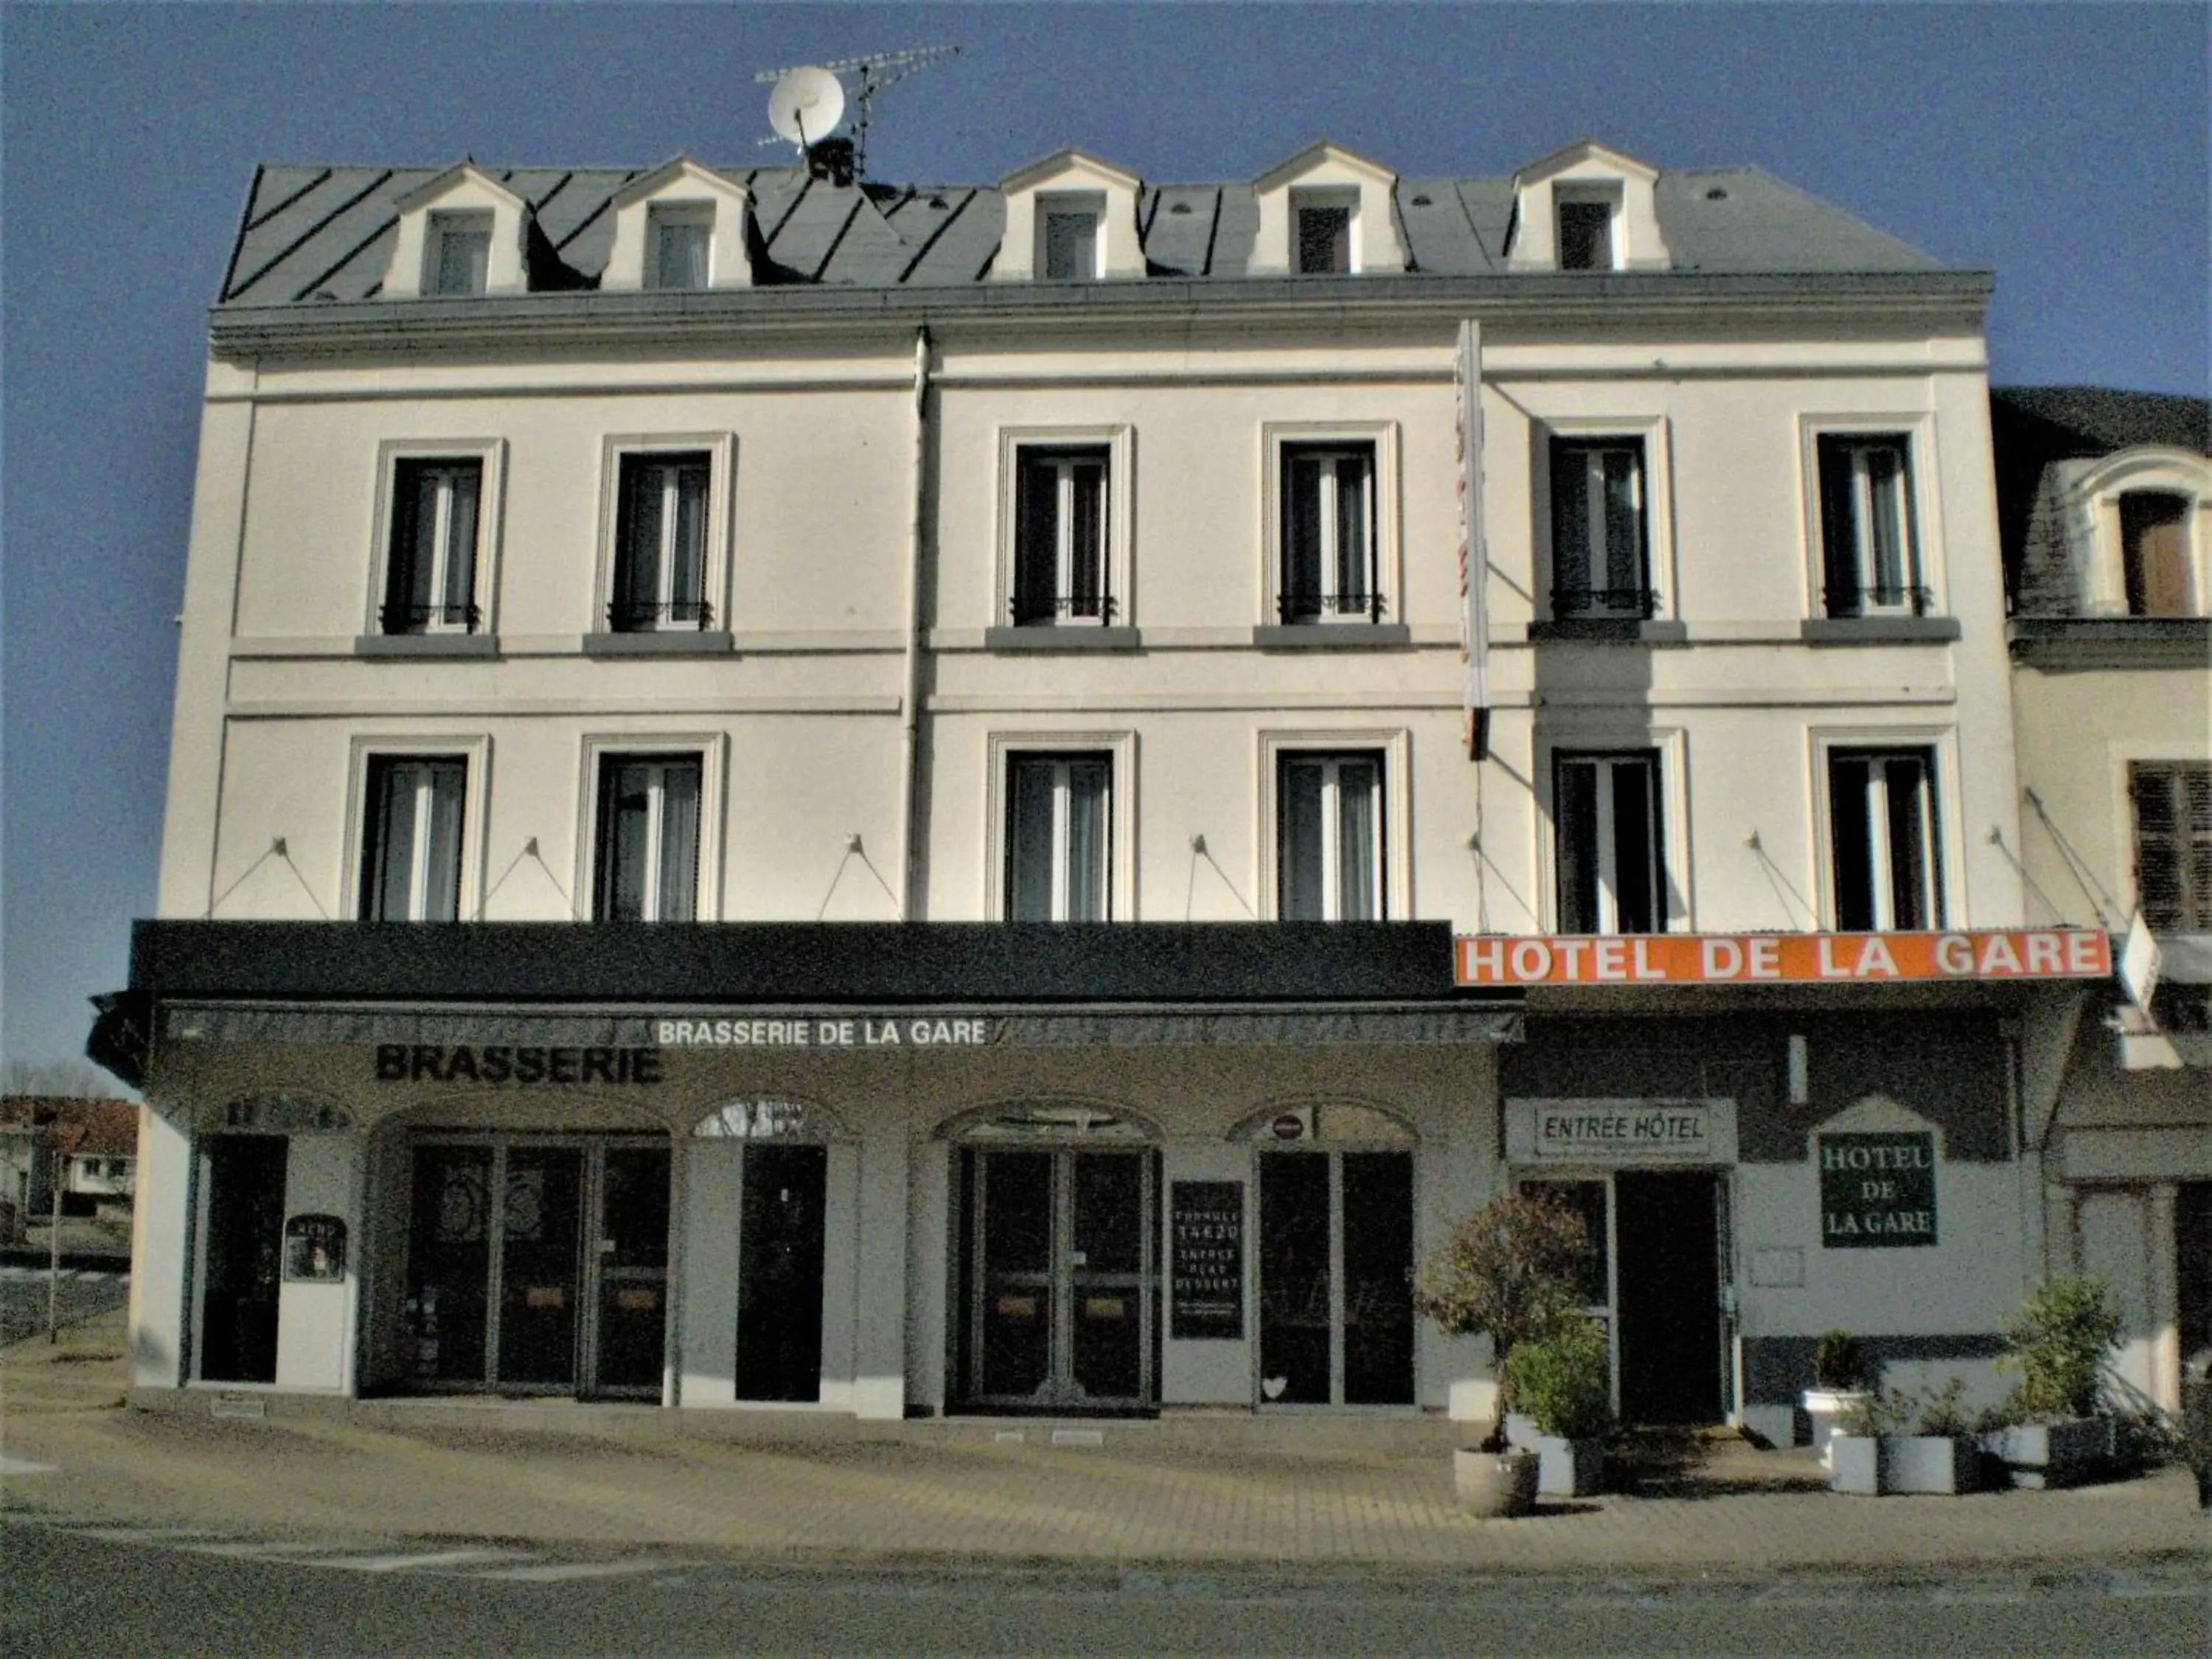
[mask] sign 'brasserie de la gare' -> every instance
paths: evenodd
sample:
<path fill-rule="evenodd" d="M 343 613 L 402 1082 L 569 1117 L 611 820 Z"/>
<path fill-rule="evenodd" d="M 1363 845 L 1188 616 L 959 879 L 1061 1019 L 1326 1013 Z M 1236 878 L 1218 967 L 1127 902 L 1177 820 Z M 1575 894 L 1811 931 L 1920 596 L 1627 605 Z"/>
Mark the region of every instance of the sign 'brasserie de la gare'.
<path fill-rule="evenodd" d="M 1826 1248 L 1883 1248 L 1932 1246 L 1938 1243 L 1934 1135 L 1927 1132 L 1826 1133 L 1816 1138 L 1821 1209 L 1821 1243 Z"/>

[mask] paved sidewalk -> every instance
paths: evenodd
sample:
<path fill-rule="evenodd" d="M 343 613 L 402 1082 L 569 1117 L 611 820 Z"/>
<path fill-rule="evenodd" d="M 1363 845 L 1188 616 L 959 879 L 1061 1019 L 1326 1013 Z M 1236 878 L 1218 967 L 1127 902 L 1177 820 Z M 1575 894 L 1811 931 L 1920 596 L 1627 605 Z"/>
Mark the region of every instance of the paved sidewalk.
<path fill-rule="evenodd" d="M 908 1424 L 882 1433 L 767 1440 L 684 1431 L 617 1435 L 507 1427 L 496 1409 L 239 1419 L 120 1409 L 122 1326 L 118 1314 L 0 1353 L 1 1472 L 8 1511 L 82 1524 L 158 1527 L 368 1546 L 435 1539 L 520 1543 L 569 1551 L 695 1551 L 789 1563 L 1348 1565 L 1554 1574 L 1581 1570 L 1733 1575 L 1788 1571 L 1905 1572 L 1972 1565 L 2067 1568 L 2160 1559 L 2212 1570 L 2212 1529 L 2183 1470 L 2071 1491 L 1871 1500 L 1817 1490 L 1808 1454 L 1722 1449 L 1656 1491 L 1544 1504 L 1535 1517 L 1482 1522 L 1459 1511 L 1442 1454 L 1348 1435 L 1305 1450 L 1286 1437 L 1160 1431 L 1160 1425 L 1086 1425 L 1098 1443 L 1053 1445 L 1048 1425 Z"/>

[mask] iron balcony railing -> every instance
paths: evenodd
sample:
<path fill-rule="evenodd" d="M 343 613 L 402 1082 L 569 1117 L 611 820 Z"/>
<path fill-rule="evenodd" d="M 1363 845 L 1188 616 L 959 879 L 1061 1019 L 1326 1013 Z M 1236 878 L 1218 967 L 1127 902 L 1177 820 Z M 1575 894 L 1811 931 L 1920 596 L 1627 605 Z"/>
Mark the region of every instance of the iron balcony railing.
<path fill-rule="evenodd" d="M 704 630 L 712 625 L 712 606 L 706 599 L 653 603 L 619 600 L 609 604 L 608 616 L 611 630 L 617 632 L 648 630 L 665 626 L 690 626 Z"/>
<path fill-rule="evenodd" d="M 1017 593 L 1010 603 L 1010 612 L 1015 626 L 1085 625 L 1110 626 L 1116 611 L 1116 601 L 1109 595 L 1060 595 Z"/>
<path fill-rule="evenodd" d="M 1656 614 L 1658 595 L 1648 587 L 1632 588 L 1554 588 L 1552 596 L 1552 612 L 1556 619 L 1606 618 L 1649 620 Z"/>
<path fill-rule="evenodd" d="M 1933 594 L 1924 586 L 1888 586 L 1879 585 L 1872 587 L 1829 586 L 1823 592 L 1828 617 L 1839 619 L 1855 617 L 1878 613 L 1908 614 L 1916 617 L 1929 615 L 1933 606 Z"/>
<path fill-rule="evenodd" d="M 1380 623 L 1385 612 L 1383 597 L 1379 591 L 1358 591 L 1340 593 L 1306 589 L 1285 590 L 1279 597 L 1278 612 L 1284 624 L 1290 625 L 1340 617 L 1363 617 L 1371 623 Z"/>
<path fill-rule="evenodd" d="M 433 629 L 453 629 L 477 632 L 481 623 L 481 611 L 473 605 L 421 604 L 386 604 L 380 608 L 380 624 L 384 633 L 396 635 L 421 633 Z"/>

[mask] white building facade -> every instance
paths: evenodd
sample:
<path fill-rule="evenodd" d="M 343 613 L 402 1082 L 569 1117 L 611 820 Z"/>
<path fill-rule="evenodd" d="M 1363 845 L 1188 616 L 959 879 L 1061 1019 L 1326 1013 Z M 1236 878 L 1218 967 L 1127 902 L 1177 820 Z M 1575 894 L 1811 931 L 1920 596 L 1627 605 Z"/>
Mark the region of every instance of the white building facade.
<path fill-rule="evenodd" d="M 2017 1032 L 2041 978 L 2103 975 L 2102 933 L 2027 934 L 1982 327 L 1990 288 L 1751 169 L 1672 173 L 1587 143 L 1499 179 L 1414 179 L 1323 143 L 1245 185 L 1160 186 L 1071 150 L 981 189 L 857 187 L 805 171 L 261 171 L 212 325 L 159 904 L 93 1050 L 147 1090 L 134 1325 L 138 1389 L 583 1395 L 888 1417 L 963 1411 L 1445 1410 L 1486 1350 L 1415 1321 L 1407 1273 L 1460 1216 L 1517 1182 L 1551 1182 L 1591 1219 L 1621 1407 L 1632 1418 L 1786 1424 L 1818 1333 L 1846 1325 L 1896 1364 L 1978 1365 L 2040 1261 L 2042 1176 L 2019 1133 Z M 1649 945 L 1715 935 L 1755 969 L 1659 985 Z M 1854 1223 L 1822 1162 L 1912 1172 Z M 1784 934 L 1827 952 L 1802 976 L 1754 971 Z M 1544 966 L 1481 950 L 1556 939 Z"/>

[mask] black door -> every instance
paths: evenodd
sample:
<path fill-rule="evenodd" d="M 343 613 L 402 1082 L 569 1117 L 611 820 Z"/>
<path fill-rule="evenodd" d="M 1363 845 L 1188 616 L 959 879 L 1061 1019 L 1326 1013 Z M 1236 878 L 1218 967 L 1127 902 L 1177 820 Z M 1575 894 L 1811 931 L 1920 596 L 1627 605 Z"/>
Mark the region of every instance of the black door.
<path fill-rule="evenodd" d="M 226 1136 L 209 1141 L 205 1155 L 208 1185 L 204 1297 L 203 1302 L 200 1376 L 206 1381 L 272 1383 L 276 1381 L 280 1261 L 284 1208 L 288 1141 L 280 1136 Z"/>
<path fill-rule="evenodd" d="M 1621 1172 L 1614 1176 L 1618 1243 L 1622 1415 L 1631 1423 L 1698 1424 L 1716 1422 L 1722 1417 L 1719 1240 L 1715 1176 L 1707 1172 Z"/>
<path fill-rule="evenodd" d="M 827 1149 L 820 1146 L 749 1146 L 744 1153 L 739 1249 L 736 1396 L 745 1401 L 813 1401 L 820 1399 Z"/>

